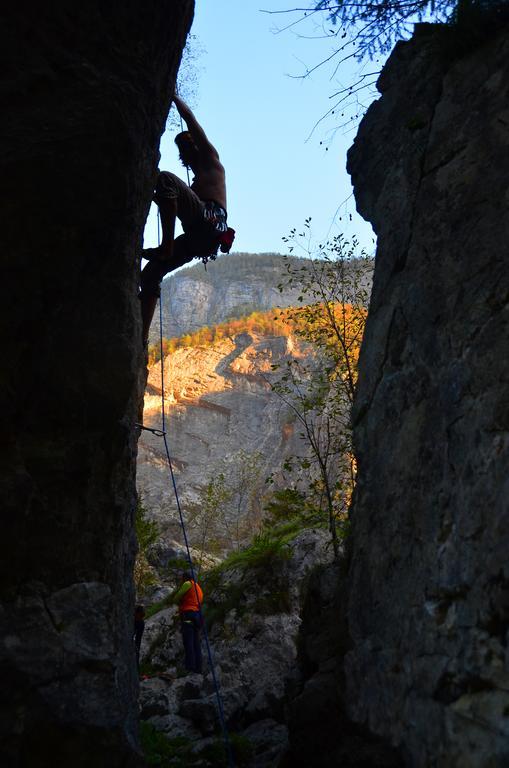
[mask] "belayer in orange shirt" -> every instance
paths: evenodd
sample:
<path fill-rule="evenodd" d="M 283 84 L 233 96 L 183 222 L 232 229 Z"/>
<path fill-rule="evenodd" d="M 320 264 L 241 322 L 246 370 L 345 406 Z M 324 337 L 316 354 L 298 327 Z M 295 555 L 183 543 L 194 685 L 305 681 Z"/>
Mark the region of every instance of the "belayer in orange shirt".
<path fill-rule="evenodd" d="M 193 572 L 187 571 L 181 574 L 182 583 L 173 596 L 173 602 L 178 603 L 181 622 L 182 634 L 185 656 L 185 667 L 189 672 L 202 673 L 201 634 L 201 626 L 202 622 L 201 609 L 203 602 L 203 592 L 200 586 L 193 578 Z"/>

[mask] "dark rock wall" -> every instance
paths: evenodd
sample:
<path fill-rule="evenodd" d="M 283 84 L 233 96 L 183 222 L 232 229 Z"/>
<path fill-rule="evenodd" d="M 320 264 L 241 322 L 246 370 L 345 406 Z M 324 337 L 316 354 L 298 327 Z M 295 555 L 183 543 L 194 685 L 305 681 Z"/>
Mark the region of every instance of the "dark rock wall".
<path fill-rule="evenodd" d="M 351 717 L 402 748 L 407 764 L 415 768 L 509 766 L 509 564 L 507 265 L 509 228 L 509 35 L 505 29 L 461 52 L 446 31 L 422 25 L 411 42 L 398 44 L 380 78 L 381 99 L 368 110 L 348 159 L 358 207 L 379 234 L 373 294 L 360 363 L 360 385 L 354 414 L 355 438 L 359 461 L 358 490 L 354 507 L 348 616 L 352 647 L 345 660 L 347 702 Z"/>
<path fill-rule="evenodd" d="M 193 0 L 106 3 L 98 0 L 78 3 L 12 4 L 2 12 L 2 92 L 1 149 L 3 293 L 2 348 L 4 363 L 1 380 L 3 433 L 2 479 L 3 547 L 1 561 L 0 724 L 2 766 L 124 766 L 137 759 L 136 678 L 131 638 L 133 593 L 131 575 L 134 552 L 133 522 L 136 442 L 133 427 L 142 386 L 141 371 L 143 366 L 137 286 L 141 238 L 158 161 L 158 146 L 171 98 L 177 68 L 193 12 Z"/>
<path fill-rule="evenodd" d="M 334 765 L 343 768 L 401 768 L 402 762 L 397 751 L 363 727 L 352 722 L 347 713 L 342 663 L 348 635 L 344 620 L 345 612 L 344 607 L 345 585 L 344 562 L 343 558 L 338 562 L 316 568 L 303 586 L 303 603 L 299 636 L 298 681 L 288 691 L 287 717 L 290 747 L 280 768 L 327 768 Z"/>

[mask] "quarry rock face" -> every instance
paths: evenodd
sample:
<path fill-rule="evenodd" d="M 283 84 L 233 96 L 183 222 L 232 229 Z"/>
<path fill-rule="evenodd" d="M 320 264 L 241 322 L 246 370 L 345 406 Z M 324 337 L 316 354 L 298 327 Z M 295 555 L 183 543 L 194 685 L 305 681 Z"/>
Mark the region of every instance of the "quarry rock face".
<path fill-rule="evenodd" d="M 298 284 L 289 286 L 284 279 L 286 272 L 286 260 L 281 254 L 261 254 L 233 253 L 228 255 L 220 255 L 217 261 L 208 262 L 206 269 L 199 261 L 189 268 L 180 270 L 163 281 L 162 289 L 163 311 L 163 336 L 168 337 L 179 336 L 196 330 L 204 326 L 213 326 L 229 318 L 246 316 L 255 311 L 263 311 L 276 307 L 285 307 L 299 304 L 298 298 L 301 292 Z M 159 336 L 159 318 L 157 312 L 150 333 L 150 341 L 157 343 Z M 282 282 L 286 284 L 281 292 L 278 287 Z M 308 262 L 304 259 L 300 259 L 300 265 Z"/>
<path fill-rule="evenodd" d="M 351 647 L 345 658 L 346 701 L 350 717 L 400 748 L 406 764 L 419 768 L 471 768 L 509 765 L 509 574 L 507 324 L 507 245 L 509 234 L 509 35 L 502 29 L 474 47 L 455 48 L 446 31 L 422 25 L 409 43 L 398 43 L 379 80 L 380 100 L 370 106 L 347 160 L 359 209 L 379 236 L 372 299 L 360 361 L 359 389 L 354 414 L 355 443 L 359 462 L 358 486 L 353 513 L 348 618 Z"/>
<path fill-rule="evenodd" d="M 136 673 L 132 643 L 135 476 L 136 436 L 133 427 L 142 386 L 143 359 L 137 289 L 141 238 L 158 162 L 158 149 L 193 8 L 191 0 L 173 2 L 112 4 L 95 2 L 32 6 L 13 5 L 4 10 L 2 38 L 4 115 L 2 121 L 2 251 L 5 267 L 2 346 L 6 365 L 2 375 L 3 424 L 2 497 L 4 550 L 1 558 L 0 657 L 0 761 L 3 766 L 125 766 L 138 764 Z"/>
<path fill-rule="evenodd" d="M 191 532 L 191 544 L 196 545 L 201 538 L 194 531 L 192 510 L 199 507 L 203 490 L 210 480 L 223 473 L 231 487 L 235 487 L 247 462 L 254 457 L 257 467 L 255 480 L 249 480 L 251 493 L 256 485 L 261 496 L 266 490 L 265 480 L 270 473 L 280 471 L 285 457 L 302 451 L 302 442 L 285 405 L 271 390 L 270 382 L 281 375 L 270 368 L 274 364 L 283 364 L 289 356 L 305 354 L 294 336 L 271 336 L 246 332 L 203 346 L 178 349 L 164 359 L 164 382 L 169 446 L 179 494 Z M 140 437 L 137 482 L 145 507 L 164 530 L 170 530 L 172 536 L 179 536 L 176 505 L 162 438 L 145 431 Z M 161 425 L 161 370 L 159 362 L 150 369 L 145 397 L 144 423 L 154 429 Z"/>

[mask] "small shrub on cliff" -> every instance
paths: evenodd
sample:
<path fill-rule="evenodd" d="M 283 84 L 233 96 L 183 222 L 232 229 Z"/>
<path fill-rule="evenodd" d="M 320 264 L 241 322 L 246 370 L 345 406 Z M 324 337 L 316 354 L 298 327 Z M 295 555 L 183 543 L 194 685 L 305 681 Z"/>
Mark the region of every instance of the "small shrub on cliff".
<path fill-rule="evenodd" d="M 246 545 L 259 530 L 263 514 L 262 503 L 265 486 L 262 454 L 239 449 L 218 462 L 214 465 L 214 474 L 200 493 L 199 502 L 189 515 L 188 521 L 197 531 L 195 539 L 199 544 L 202 554 L 207 551 L 219 555 L 223 555 L 233 550 L 239 550 Z"/>
<path fill-rule="evenodd" d="M 148 766 L 159 766 L 163 768 L 167 766 L 175 766 L 182 768 L 190 763 L 184 762 L 182 759 L 186 752 L 190 750 L 190 740 L 183 737 L 179 737 L 174 739 L 169 739 L 162 733 L 156 730 L 154 726 L 146 722 L 140 722 L 140 737 L 145 759 Z"/>
<path fill-rule="evenodd" d="M 140 729 L 141 742 L 145 760 L 148 766 L 158 766 L 158 768 L 189 768 L 194 765 L 203 768 L 226 768 L 228 764 L 226 750 L 223 740 L 218 737 L 199 751 L 193 751 L 191 740 L 185 737 L 177 737 L 169 740 L 163 733 L 156 730 L 154 726 L 146 722 L 140 722 Z M 248 766 L 253 754 L 253 748 L 249 740 L 240 734 L 230 733 L 229 739 L 235 763 L 240 768 Z"/>
<path fill-rule="evenodd" d="M 287 611 L 289 606 L 288 587 L 286 577 L 282 578 L 280 565 L 292 555 L 291 542 L 303 527 L 301 521 L 294 520 L 278 525 L 271 525 L 255 536 L 251 544 L 242 550 L 232 553 L 221 563 L 206 574 L 203 580 L 207 598 L 205 606 L 205 614 L 209 627 L 218 622 L 222 623 L 229 612 L 235 608 L 239 616 L 247 611 L 248 598 L 254 598 L 250 591 L 249 577 L 255 574 L 262 584 L 264 577 L 270 587 L 268 594 L 261 594 L 251 601 L 251 610 L 258 613 L 269 614 Z"/>
<path fill-rule="evenodd" d="M 223 740 L 217 739 L 212 743 L 206 746 L 197 754 L 200 761 L 200 765 L 210 766 L 210 768 L 226 768 L 229 764 L 225 745 Z M 241 768 L 250 764 L 254 752 L 253 747 L 248 738 L 239 734 L 230 733 L 229 738 L 234 761 L 235 765 Z"/>
<path fill-rule="evenodd" d="M 309 499 L 303 491 L 293 487 L 286 487 L 275 491 L 265 506 L 265 525 L 277 525 L 298 523 L 302 527 L 322 527 L 325 523 L 323 515 L 319 509 Z M 267 479 L 268 484 L 273 481 L 273 475 Z"/>
<path fill-rule="evenodd" d="M 138 548 L 134 569 L 134 580 L 137 594 L 141 596 L 148 588 L 156 583 L 156 577 L 147 559 L 147 551 L 152 544 L 156 542 L 160 535 L 160 531 L 156 522 L 147 519 L 141 498 L 138 498 L 135 516 L 135 526 Z"/>

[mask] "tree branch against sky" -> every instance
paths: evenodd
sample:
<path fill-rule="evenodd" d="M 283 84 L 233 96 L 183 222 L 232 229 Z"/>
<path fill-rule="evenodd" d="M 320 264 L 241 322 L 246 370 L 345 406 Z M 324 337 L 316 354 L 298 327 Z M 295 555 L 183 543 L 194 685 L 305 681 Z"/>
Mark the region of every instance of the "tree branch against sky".
<path fill-rule="evenodd" d="M 397 41 L 410 37 L 416 22 L 450 23 L 458 28 L 476 25 L 479 17 L 496 8 L 503 9 L 509 0 L 310 0 L 310 2 L 285 9 L 267 9 L 263 11 L 278 20 L 274 30 L 277 34 L 290 31 L 299 38 L 324 40 L 324 56 L 307 65 L 303 63 L 303 69 L 296 77 L 306 79 L 320 69 L 326 70 L 329 79 L 340 84 L 329 97 L 331 104 L 318 118 L 312 128 L 308 138 L 329 118 L 333 117 L 334 127 L 329 134 L 329 141 L 338 130 L 354 127 L 376 94 L 374 87 L 384 60 Z M 345 64 L 357 62 L 357 70 L 352 74 L 352 68 L 345 69 Z"/>
<path fill-rule="evenodd" d="M 279 32 L 310 24 L 314 25 L 314 36 L 320 35 L 325 39 L 334 39 L 339 43 L 334 51 L 315 66 L 320 66 L 342 54 L 341 62 L 353 57 L 360 59 L 388 53 L 397 40 L 406 37 L 411 33 L 414 23 L 425 20 L 444 23 L 451 19 L 457 6 L 462 3 L 481 4 L 487 0 L 315 0 L 303 6 L 276 10 L 263 10 L 267 14 L 291 16 L 291 21 L 280 27 Z"/>
<path fill-rule="evenodd" d="M 197 102 L 199 87 L 199 82 L 203 69 L 201 64 L 201 60 L 206 51 L 199 38 L 193 34 L 189 34 L 186 43 L 182 56 L 177 78 L 176 88 L 178 93 L 184 101 L 194 109 Z M 173 107 L 170 111 L 167 123 L 167 128 L 179 130 L 181 123 L 177 110 Z"/>

